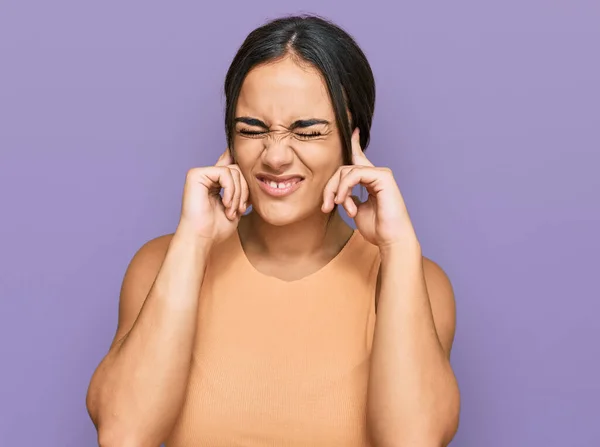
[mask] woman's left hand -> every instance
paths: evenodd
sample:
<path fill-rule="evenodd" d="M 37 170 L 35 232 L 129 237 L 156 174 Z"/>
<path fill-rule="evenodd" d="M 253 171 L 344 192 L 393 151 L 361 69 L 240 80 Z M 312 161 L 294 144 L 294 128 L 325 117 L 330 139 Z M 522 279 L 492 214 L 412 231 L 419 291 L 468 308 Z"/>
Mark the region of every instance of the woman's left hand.
<path fill-rule="evenodd" d="M 403 199 L 392 172 L 389 168 L 376 167 L 367 159 L 360 146 L 359 132 L 357 127 L 352 136 L 352 149 L 353 165 L 340 167 L 328 182 L 324 190 L 322 211 L 326 213 L 331 212 L 336 204 L 344 206 L 349 216 L 353 218 L 357 228 L 366 240 L 382 249 L 386 249 L 393 246 L 417 243 L 417 239 Z M 368 199 L 361 203 L 357 197 L 352 195 L 352 189 L 357 185 L 363 185 L 369 194 Z"/>

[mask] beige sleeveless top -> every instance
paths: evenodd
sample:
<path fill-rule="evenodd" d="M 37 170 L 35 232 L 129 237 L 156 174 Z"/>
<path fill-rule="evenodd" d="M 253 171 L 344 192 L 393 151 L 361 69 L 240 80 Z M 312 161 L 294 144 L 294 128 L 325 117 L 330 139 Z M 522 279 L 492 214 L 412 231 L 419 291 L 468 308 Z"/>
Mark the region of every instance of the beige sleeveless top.
<path fill-rule="evenodd" d="M 366 398 L 370 356 L 375 320 L 375 295 L 379 258 L 379 249 L 366 241 L 357 230 L 338 255 L 322 269 L 300 280 L 288 282 L 261 273 L 253 267 L 245 255 L 237 232 L 213 250 L 206 271 L 200 298 L 197 333 L 186 399 L 177 423 L 166 445 L 170 447 L 241 446 L 368 446 L 366 427 Z"/>

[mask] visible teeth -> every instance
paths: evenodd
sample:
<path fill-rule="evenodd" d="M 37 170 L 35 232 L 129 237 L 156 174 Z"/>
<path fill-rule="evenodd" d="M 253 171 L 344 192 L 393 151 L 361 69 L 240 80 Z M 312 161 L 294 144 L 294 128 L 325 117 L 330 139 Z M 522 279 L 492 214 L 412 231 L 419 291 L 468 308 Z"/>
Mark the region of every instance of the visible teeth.
<path fill-rule="evenodd" d="M 273 188 L 281 189 L 284 188 L 291 186 L 292 183 L 291 182 L 287 183 L 279 183 L 272 181 L 267 181 L 267 184 Z"/>

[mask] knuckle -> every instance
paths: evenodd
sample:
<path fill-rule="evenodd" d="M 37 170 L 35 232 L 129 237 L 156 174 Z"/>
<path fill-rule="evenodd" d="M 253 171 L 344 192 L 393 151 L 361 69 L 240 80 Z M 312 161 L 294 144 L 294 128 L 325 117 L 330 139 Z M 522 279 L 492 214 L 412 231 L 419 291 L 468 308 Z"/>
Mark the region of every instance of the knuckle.
<path fill-rule="evenodd" d="M 226 167 L 222 169 L 224 169 L 225 177 L 226 177 L 232 181 L 235 181 L 235 176 L 234 172 L 230 169 Z"/>
<path fill-rule="evenodd" d="M 186 181 L 193 181 L 199 177 L 202 173 L 203 168 L 194 167 L 194 168 L 189 169 L 186 174 Z"/>

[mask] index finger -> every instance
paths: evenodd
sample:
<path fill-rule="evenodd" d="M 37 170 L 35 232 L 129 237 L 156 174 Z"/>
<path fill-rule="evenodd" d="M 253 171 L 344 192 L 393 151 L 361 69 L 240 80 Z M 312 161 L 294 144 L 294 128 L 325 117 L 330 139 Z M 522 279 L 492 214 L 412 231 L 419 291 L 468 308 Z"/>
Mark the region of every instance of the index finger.
<path fill-rule="evenodd" d="M 367 158 L 364 154 L 360 145 L 360 132 L 358 126 L 352 134 L 352 160 L 354 165 L 363 166 L 374 166 Z"/>
<path fill-rule="evenodd" d="M 229 148 L 226 148 L 224 152 L 221 155 L 215 164 L 215 166 L 227 166 L 233 164 L 233 159 L 230 152 Z"/>

